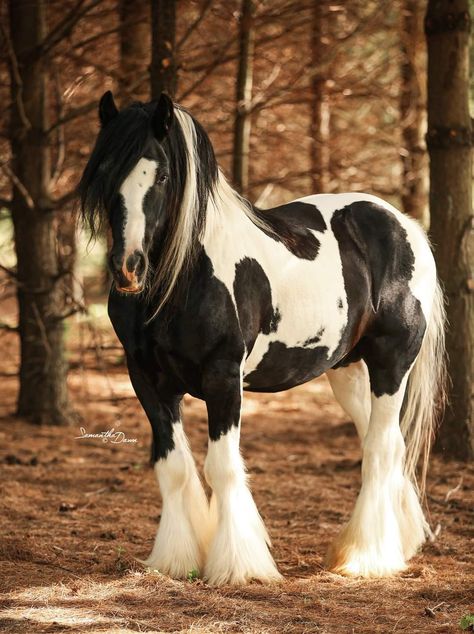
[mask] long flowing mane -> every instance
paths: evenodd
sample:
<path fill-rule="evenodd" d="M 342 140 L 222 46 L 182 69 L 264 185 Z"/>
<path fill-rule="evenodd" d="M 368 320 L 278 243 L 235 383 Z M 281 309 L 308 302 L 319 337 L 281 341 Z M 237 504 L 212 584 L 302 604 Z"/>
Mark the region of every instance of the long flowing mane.
<path fill-rule="evenodd" d="M 166 211 L 167 219 L 163 235 L 160 241 L 160 258 L 155 270 L 151 272 L 149 283 L 150 296 L 159 298 L 154 317 L 169 300 L 178 283 L 192 267 L 204 235 L 220 214 L 225 214 L 230 207 L 237 208 L 248 216 L 253 223 L 265 230 L 270 230 L 258 212 L 231 188 L 218 166 L 212 145 L 207 134 L 197 120 L 183 108 L 175 104 L 173 121 L 168 134 L 161 144 L 169 161 L 170 174 L 167 189 Z M 144 153 L 147 145 L 153 136 L 151 120 L 157 102 L 145 103 L 135 103 L 122 111 L 100 131 L 95 145 L 78 187 L 82 218 L 94 237 L 103 225 L 125 179 Z"/>

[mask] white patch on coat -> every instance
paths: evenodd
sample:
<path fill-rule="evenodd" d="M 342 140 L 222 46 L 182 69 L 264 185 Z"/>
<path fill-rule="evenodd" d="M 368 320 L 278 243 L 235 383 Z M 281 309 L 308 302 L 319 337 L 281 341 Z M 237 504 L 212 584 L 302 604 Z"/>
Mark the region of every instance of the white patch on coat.
<path fill-rule="evenodd" d="M 214 538 L 211 543 L 205 567 L 204 576 L 211 585 L 234 584 L 243 584 L 253 579 L 265 581 L 275 581 L 281 578 L 268 548 L 270 541 L 262 519 L 258 511 L 248 486 L 244 464 L 239 449 L 240 427 L 234 427 L 217 441 L 210 440 L 205 465 L 206 480 L 213 490 L 211 506 L 217 517 L 217 525 Z"/>
<path fill-rule="evenodd" d="M 148 191 L 154 185 L 157 166 L 157 162 L 145 158 L 141 158 L 128 175 L 120 188 L 120 193 L 123 197 L 125 210 L 125 220 L 123 232 L 124 242 L 124 262 L 126 262 L 128 255 L 133 254 L 135 250 L 142 251 L 145 232 L 145 216 L 143 208 L 144 199 Z"/>
<path fill-rule="evenodd" d="M 210 517 L 208 503 L 181 423 L 177 422 L 173 426 L 173 439 L 175 446 L 164 459 L 158 460 L 154 466 L 161 492 L 163 503 L 160 523 L 152 552 L 144 563 L 150 568 L 177 578 L 185 579 L 193 569 L 202 572 L 211 535 Z"/>

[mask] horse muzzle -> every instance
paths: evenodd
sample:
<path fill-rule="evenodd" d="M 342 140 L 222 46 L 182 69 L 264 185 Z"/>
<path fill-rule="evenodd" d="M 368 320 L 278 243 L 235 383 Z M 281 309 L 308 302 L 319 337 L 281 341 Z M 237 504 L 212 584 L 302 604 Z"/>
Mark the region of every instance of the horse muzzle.
<path fill-rule="evenodd" d="M 116 288 L 119 292 L 131 294 L 135 294 L 140 293 L 143 289 L 147 266 L 147 262 L 146 257 L 143 252 L 137 250 L 123 258 L 121 263 L 117 262 L 117 258 L 111 257 L 112 271 L 115 282 Z"/>

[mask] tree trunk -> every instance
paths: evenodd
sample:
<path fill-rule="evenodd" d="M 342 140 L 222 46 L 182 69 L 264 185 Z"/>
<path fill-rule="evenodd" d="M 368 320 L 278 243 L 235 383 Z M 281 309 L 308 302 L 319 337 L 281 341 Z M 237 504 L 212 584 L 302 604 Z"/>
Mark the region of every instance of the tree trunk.
<path fill-rule="evenodd" d="M 48 94 L 46 58 L 37 55 L 35 48 L 45 37 L 45 18 L 43 0 L 30 0 L 27 12 L 21 3 L 10 0 L 10 30 L 13 53 L 10 64 L 12 103 L 10 135 L 11 139 L 13 180 L 12 215 L 14 224 L 18 279 L 19 329 L 21 347 L 20 388 L 18 402 L 18 414 L 39 423 L 59 424 L 68 420 L 68 405 L 63 340 L 63 321 L 59 318 L 64 300 L 61 288 L 56 239 L 56 223 L 50 202 L 51 161 L 46 130 L 48 126 Z"/>
<path fill-rule="evenodd" d="M 254 7 L 253 0 L 242 0 L 240 22 L 240 44 L 236 90 L 236 104 L 234 124 L 233 169 L 233 184 L 243 196 L 247 195 L 249 179 L 249 158 L 251 127 L 251 115 L 255 37 L 254 20 Z"/>
<path fill-rule="evenodd" d="M 146 101 L 149 94 L 149 85 L 148 76 L 151 60 L 150 7 L 149 0 L 120 0 L 119 10 L 120 14 L 120 79 L 119 83 L 121 98 L 121 102 L 125 105 L 133 101 Z"/>
<path fill-rule="evenodd" d="M 447 308 L 448 316 L 447 345 L 451 383 L 449 391 L 449 404 L 440 430 L 438 445 L 447 455 L 467 460 L 474 455 L 474 430 L 472 396 L 472 382 L 474 375 L 474 281 L 472 277 L 473 253 L 469 245 L 473 232 L 471 162 L 471 122 L 469 110 L 469 49 L 470 17 L 468 0 L 430 0 L 425 23 L 428 46 L 428 130 L 427 139 L 430 158 L 430 196 L 431 232 L 440 277 L 444 285 L 448 304 Z"/>
<path fill-rule="evenodd" d="M 320 70 L 315 70 L 311 83 L 311 112 L 310 135 L 311 141 L 310 154 L 312 193 L 322 193 L 327 191 L 329 182 L 330 157 L 329 145 L 330 114 L 327 93 L 327 89 L 325 73 Z M 322 0 L 313 3 L 311 45 L 312 69 L 320 69 L 325 59 L 328 48 L 328 16 L 326 2 Z"/>
<path fill-rule="evenodd" d="M 166 92 L 169 96 L 174 97 L 177 87 L 177 69 L 175 52 L 176 10 L 176 0 L 151 0 L 152 34 L 151 77 L 151 89 L 152 99 L 158 99 L 162 92 Z"/>
<path fill-rule="evenodd" d="M 421 81 L 422 66 L 424 62 L 423 29 L 424 5 L 418 0 L 403 0 L 402 7 L 401 43 L 402 52 L 400 106 L 401 127 L 403 144 L 401 152 L 402 168 L 402 202 L 403 210 L 408 214 L 416 218 L 426 227 L 429 223 L 427 203 L 426 170 L 426 160 L 423 136 L 424 131 L 425 107 L 424 88 Z"/>

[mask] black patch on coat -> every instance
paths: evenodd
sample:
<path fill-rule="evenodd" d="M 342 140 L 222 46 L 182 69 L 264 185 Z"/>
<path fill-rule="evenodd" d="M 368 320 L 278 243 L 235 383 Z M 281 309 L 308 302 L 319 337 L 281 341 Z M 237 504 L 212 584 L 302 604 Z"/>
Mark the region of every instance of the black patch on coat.
<path fill-rule="evenodd" d="M 326 224 L 322 215 L 315 205 L 298 201 L 267 210 L 254 209 L 255 213 L 273 230 L 265 233 L 271 238 L 282 243 L 294 255 L 302 259 L 313 260 L 318 256 L 320 242 L 311 231 L 324 232 L 327 228 Z"/>
<path fill-rule="evenodd" d="M 233 288 L 243 337 L 249 355 L 259 333 L 268 334 L 276 332 L 281 318 L 280 312 L 272 305 L 272 295 L 270 283 L 262 267 L 255 259 L 247 257 L 236 264 Z"/>
<path fill-rule="evenodd" d="M 281 320 L 281 314 L 277 306 L 273 311 L 272 319 L 271 319 L 269 327 L 269 333 L 265 333 L 265 334 L 269 334 L 271 332 L 277 332 L 278 329 L 278 325 Z"/>
<path fill-rule="evenodd" d="M 322 346 L 313 348 L 289 347 L 278 341 L 274 341 L 269 344 L 268 350 L 264 355 L 257 368 L 244 377 L 245 389 L 251 391 L 278 392 L 302 384 L 323 373 L 328 369 L 328 347 Z"/>
<path fill-rule="evenodd" d="M 311 337 L 304 341 L 303 345 L 304 347 L 313 345 L 319 343 L 325 331 L 325 327 L 321 327 L 318 331 L 315 336 Z"/>

